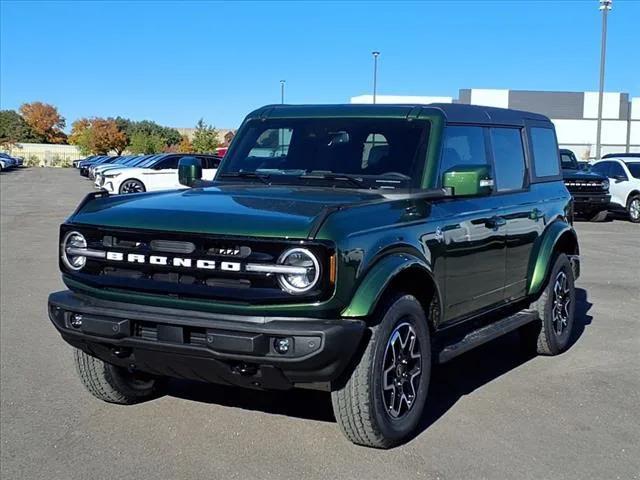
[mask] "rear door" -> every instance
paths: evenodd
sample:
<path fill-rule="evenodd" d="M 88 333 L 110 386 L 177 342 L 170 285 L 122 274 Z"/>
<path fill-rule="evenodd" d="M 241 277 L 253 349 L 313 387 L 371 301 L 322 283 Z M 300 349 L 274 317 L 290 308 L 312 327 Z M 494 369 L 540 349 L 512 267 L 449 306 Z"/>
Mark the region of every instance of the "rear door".
<path fill-rule="evenodd" d="M 494 165 L 494 196 L 498 203 L 498 216 L 506 221 L 506 255 L 504 299 L 508 301 L 524 297 L 526 292 L 529 261 L 534 243 L 544 228 L 543 210 L 538 203 L 538 198 L 531 193 L 529 184 L 528 165 L 525 152 L 525 133 L 522 127 L 490 127 L 491 147 Z"/>

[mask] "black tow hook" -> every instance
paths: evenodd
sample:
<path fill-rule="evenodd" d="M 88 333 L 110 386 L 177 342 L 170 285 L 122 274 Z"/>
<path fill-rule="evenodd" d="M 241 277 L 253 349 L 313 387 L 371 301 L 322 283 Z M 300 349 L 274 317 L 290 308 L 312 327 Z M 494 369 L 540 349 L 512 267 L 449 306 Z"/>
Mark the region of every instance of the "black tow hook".
<path fill-rule="evenodd" d="M 257 366 L 244 363 L 239 363 L 232 368 L 232 372 L 239 375 L 244 376 L 255 376 L 258 370 Z"/>
<path fill-rule="evenodd" d="M 114 355 L 119 358 L 125 358 L 130 356 L 132 352 L 131 353 L 131 349 L 127 348 L 121 348 L 117 347 L 112 350 L 113 355 Z"/>

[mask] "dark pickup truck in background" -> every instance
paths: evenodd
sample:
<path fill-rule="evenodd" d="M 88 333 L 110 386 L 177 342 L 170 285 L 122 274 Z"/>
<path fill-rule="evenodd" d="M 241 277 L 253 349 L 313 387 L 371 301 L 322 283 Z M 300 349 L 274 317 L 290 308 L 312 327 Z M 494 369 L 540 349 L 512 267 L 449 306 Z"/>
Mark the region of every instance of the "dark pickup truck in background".
<path fill-rule="evenodd" d="M 609 181 L 606 177 L 581 167 L 575 155 L 571 150 L 565 149 L 560 149 L 563 176 L 565 185 L 572 196 L 574 201 L 574 211 L 577 216 L 582 217 L 591 221 L 604 221 L 608 214 L 607 206 L 610 200 L 609 187 Z"/>

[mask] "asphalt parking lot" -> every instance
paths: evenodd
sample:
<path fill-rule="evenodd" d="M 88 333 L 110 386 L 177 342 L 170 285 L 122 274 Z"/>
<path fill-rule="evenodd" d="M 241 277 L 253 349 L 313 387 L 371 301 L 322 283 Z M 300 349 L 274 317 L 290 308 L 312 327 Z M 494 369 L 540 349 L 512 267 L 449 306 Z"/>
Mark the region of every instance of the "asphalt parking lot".
<path fill-rule="evenodd" d="M 328 394 L 316 392 L 264 393 L 172 380 L 168 396 L 129 408 L 105 404 L 86 394 L 74 373 L 70 351 L 46 318 L 46 298 L 50 292 L 63 289 L 57 266 L 58 226 L 92 187 L 72 169 L 25 169 L 0 174 L 1 231 L 0 390 L 0 477 L 8 479 L 171 478 L 248 479 L 252 478 L 295 479 L 359 478 L 374 479 L 548 479 L 640 479 L 640 227 L 620 218 L 599 224 L 576 223 L 581 245 L 583 274 L 578 283 L 578 339 L 571 349 L 557 358 L 523 356 L 516 333 L 502 338 L 435 370 L 429 404 L 421 433 L 408 444 L 386 452 L 353 446 L 343 437 L 333 419 Z"/>

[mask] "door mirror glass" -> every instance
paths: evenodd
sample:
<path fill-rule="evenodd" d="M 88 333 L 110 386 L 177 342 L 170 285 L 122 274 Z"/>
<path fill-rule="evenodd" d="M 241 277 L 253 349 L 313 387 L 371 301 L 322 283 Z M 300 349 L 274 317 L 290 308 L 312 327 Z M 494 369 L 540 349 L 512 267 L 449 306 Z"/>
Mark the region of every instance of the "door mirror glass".
<path fill-rule="evenodd" d="M 188 187 L 193 187 L 196 182 L 202 179 L 202 166 L 200 160 L 195 157 L 189 156 L 180 159 L 178 169 L 179 183 Z"/>
<path fill-rule="evenodd" d="M 443 187 L 451 189 L 453 196 L 474 196 L 489 195 L 493 190 L 494 182 L 491 169 L 488 165 L 457 165 L 447 170 L 443 175 Z"/>

